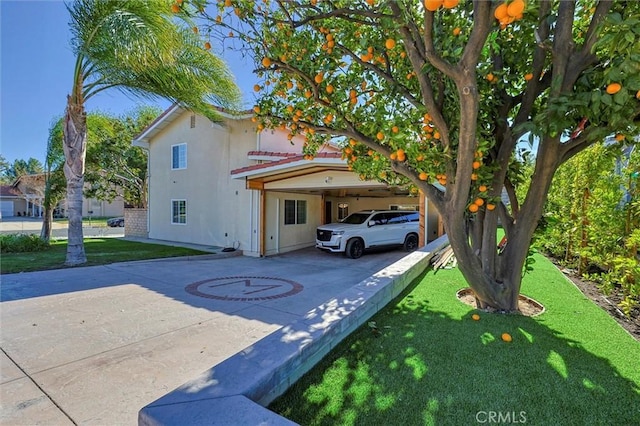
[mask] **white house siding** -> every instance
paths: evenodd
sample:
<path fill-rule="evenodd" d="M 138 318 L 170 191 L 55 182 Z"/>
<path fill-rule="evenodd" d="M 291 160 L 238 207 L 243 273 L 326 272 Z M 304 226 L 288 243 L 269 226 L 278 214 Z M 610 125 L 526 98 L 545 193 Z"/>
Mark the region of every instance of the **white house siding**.
<path fill-rule="evenodd" d="M 265 256 L 273 255 L 315 245 L 315 239 L 316 229 L 321 223 L 322 198 L 319 196 L 295 193 L 275 192 L 266 192 L 265 238 Z M 306 214 L 306 224 L 297 224 L 285 225 L 284 220 L 285 200 L 305 200 L 307 209 Z"/>
<path fill-rule="evenodd" d="M 246 190 L 244 180 L 231 179 L 230 170 L 246 165 L 246 153 L 256 147 L 256 132 L 249 120 L 226 120 L 224 125 L 213 124 L 203 116 L 196 116 L 196 126 L 191 128 L 191 112 L 185 112 L 157 135 L 150 144 L 150 177 L 151 181 L 149 199 L 150 225 L 149 238 L 227 247 L 234 245 L 242 251 L 250 246 L 250 191 Z M 171 145 L 187 143 L 187 169 L 171 170 Z M 171 224 L 171 200 L 186 200 L 187 210 L 186 224 Z"/>

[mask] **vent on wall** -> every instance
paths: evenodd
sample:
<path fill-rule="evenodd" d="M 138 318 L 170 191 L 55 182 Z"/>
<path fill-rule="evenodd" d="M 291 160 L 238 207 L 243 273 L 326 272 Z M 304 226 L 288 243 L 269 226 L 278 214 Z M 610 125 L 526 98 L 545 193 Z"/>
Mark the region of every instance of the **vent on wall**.
<path fill-rule="evenodd" d="M 195 128 L 196 122 L 196 115 L 194 114 L 192 114 L 190 118 L 190 128 Z"/>

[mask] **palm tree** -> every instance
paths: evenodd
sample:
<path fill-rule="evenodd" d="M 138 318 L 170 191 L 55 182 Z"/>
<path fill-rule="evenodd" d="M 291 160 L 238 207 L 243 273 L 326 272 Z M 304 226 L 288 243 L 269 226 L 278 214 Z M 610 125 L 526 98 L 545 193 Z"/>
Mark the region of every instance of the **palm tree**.
<path fill-rule="evenodd" d="M 71 17 L 72 45 L 76 58 L 72 91 L 68 96 L 64 120 L 64 144 L 65 162 L 64 171 L 67 182 L 67 193 L 69 220 L 66 266 L 86 263 L 82 230 L 82 196 L 87 132 L 85 102 L 103 90 L 115 88 L 127 93 L 148 98 L 165 98 L 181 104 L 214 120 L 219 120 L 212 103 L 235 110 L 240 100 L 240 93 L 230 72 L 223 61 L 204 49 L 200 39 L 176 17 L 186 18 L 186 13 L 172 14 L 172 3 L 167 0 L 77 0 L 67 6 Z"/>

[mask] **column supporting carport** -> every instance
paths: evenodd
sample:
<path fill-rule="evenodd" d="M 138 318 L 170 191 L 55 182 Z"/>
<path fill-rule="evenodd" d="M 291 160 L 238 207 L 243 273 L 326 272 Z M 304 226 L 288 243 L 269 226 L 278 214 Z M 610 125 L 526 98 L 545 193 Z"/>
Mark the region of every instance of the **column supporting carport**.
<path fill-rule="evenodd" d="M 425 238 L 427 226 L 426 225 L 426 216 L 427 218 L 426 209 L 427 204 L 426 202 L 426 198 L 423 192 L 421 190 L 419 193 L 419 238 L 418 247 L 424 247 L 426 243 L 426 238 Z"/>
<path fill-rule="evenodd" d="M 265 247 L 266 209 L 266 196 L 264 187 L 264 183 L 256 180 L 246 179 L 246 188 L 252 190 L 259 190 L 259 256 L 262 257 L 265 255 Z"/>

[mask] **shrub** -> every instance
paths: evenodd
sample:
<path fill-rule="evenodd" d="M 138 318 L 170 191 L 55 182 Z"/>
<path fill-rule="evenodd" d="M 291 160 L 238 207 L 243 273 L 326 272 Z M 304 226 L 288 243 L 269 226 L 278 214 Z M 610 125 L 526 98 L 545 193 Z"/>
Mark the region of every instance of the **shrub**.
<path fill-rule="evenodd" d="M 46 250 L 49 246 L 49 244 L 38 236 L 37 235 L 17 234 L 10 234 L 6 235 L 0 235 L 0 253 L 34 252 Z"/>

